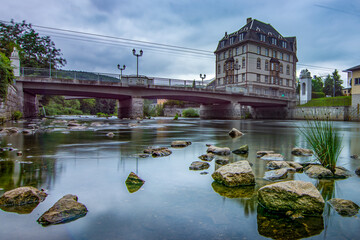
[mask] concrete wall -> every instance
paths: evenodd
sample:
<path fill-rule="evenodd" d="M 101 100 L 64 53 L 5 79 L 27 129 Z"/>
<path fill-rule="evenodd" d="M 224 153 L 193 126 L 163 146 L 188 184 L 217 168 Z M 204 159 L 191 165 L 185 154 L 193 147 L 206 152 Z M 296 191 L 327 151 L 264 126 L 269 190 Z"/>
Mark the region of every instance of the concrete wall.
<path fill-rule="evenodd" d="M 11 119 L 12 113 L 16 111 L 20 111 L 23 112 L 23 101 L 22 94 L 18 93 L 20 92 L 13 86 L 11 84 L 8 88 L 8 95 L 6 101 L 2 101 L 1 99 L 0 106 L 0 117 L 3 118 L 3 117 L 7 120 Z"/>
<path fill-rule="evenodd" d="M 241 119 L 241 108 L 240 104 L 236 103 L 228 103 L 226 104 L 212 104 L 208 105 L 202 104 L 200 107 L 200 118 L 203 119 Z"/>
<path fill-rule="evenodd" d="M 347 106 L 343 106 L 341 107 L 309 107 L 297 108 L 289 109 L 288 115 L 288 119 L 300 119 L 298 120 L 315 119 L 324 120 L 328 119 L 338 121 L 342 121 L 355 120 L 359 118 L 359 116 L 356 112 L 354 108 Z"/>

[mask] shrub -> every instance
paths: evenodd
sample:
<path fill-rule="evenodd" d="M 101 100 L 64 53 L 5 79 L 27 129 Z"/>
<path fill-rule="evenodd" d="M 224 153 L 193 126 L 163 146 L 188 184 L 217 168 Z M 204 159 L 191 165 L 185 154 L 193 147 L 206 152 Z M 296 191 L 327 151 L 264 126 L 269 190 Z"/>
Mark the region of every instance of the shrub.
<path fill-rule="evenodd" d="M 322 165 L 330 170 L 334 173 L 337 161 L 339 156 L 342 149 L 341 143 L 342 139 L 335 130 L 331 121 L 328 120 L 324 121 L 309 121 L 308 119 L 307 124 L 309 126 L 301 128 L 300 130 L 313 150 L 314 154 L 317 159 Z"/>
<path fill-rule="evenodd" d="M 98 118 L 99 117 L 108 117 L 107 114 L 100 112 L 96 114 Z"/>
<path fill-rule="evenodd" d="M 178 116 L 179 117 L 177 112 L 173 120 L 178 120 Z"/>
<path fill-rule="evenodd" d="M 16 111 L 12 113 L 12 119 L 16 121 L 22 118 L 23 115 L 22 112 L 18 111 Z"/>
<path fill-rule="evenodd" d="M 195 117 L 199 117 L 199 116 L 198 112 L 194 109 L 193 108 L 190 108 L 183 110 L 182 115 L 185 117 L 190 117 L 188 118 Z"/>
<path fill-rule="evenodd" d="M 321 92 L 312 92 L 312 97 L 313 99 L 318 98 L 324 98 L 325 97 L 325 93 Z"/>

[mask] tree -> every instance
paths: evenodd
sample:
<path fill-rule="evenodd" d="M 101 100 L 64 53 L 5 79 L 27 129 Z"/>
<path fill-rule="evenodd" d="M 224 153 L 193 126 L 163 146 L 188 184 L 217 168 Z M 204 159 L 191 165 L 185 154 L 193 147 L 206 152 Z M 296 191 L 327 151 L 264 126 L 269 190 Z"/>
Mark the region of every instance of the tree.
<path fill-rule="evenodd" d="M 6 57 L 4 53 L 0 52 L 0 97 L 3 102 L 6 98 L 7 96 L 7 93 L 8 85 L 11 84 L 14 78 L 13 69 L 11 66 L 10 60 Z"/>
<path fill-rule="evenodd" d="M 95 108 L 97 113 L 101 112 L 109 115 L 114 114 L 116 109 L 116 100 L 114 99 L 96 99 L 95 102 Z"/>
<path fill-rule="evenodd" d="M 9 57 L 14 47 L 17 47 L 19 51 L 20 62 L 22 67 L 45 68 L 49 68 L 50 66 L 54 69 L 65 65 L 66 61 L 63 57 L 62 59 L 62 54 L 59 49 L 56 48 L 54 43 L 49 36 L 41 36 L 33 29 L 31 24 L 29 24 L 24 21 L 21 23 L 15 23 L 12 19 L 8 25 L 0 21 L 0 50 L 4 51 L 6 56 Z"/>
<path fill-rule="evenodd" d="M 315 75 L 314 76 L 312 80 L 312 92 L 323 92 L 323 82 L 322 78 Z"/>
<path fill-rule="evenodd" d="M 327 95 L 333 96 L 334 94 L 334 81 L 335 83 L 335 96 L 342 96 L 342 85 L 340 85 L 344 82 L 339 78 L 341 78 L 338 72 L 338 70 L 335 70 L 332 74 L 332 75 L 329 74 L 326 78 L 325 80 L 323 92 Z"/>

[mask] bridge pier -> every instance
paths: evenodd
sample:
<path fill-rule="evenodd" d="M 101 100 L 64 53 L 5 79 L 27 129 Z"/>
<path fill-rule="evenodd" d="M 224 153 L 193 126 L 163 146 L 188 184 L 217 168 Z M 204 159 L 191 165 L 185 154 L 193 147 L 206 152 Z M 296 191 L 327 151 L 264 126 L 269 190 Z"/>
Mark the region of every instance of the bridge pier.
<path fill-rule="evenodd" d="M 118 118 L 131 118 L 129 119 L 143 118 L 143 110 L 144 100 L 140 97 L 133 97 L 123 100 L 118 100 L 119 105 L 118 110 Z"/>
<path fill-rule="evenodd" d="M 235 103 L 231 102 L 229 103 L 209 104 L 201 104 L 200 109 L 200 118 L 203 119 L 241 119 L 241 107 L 239 103 Z"/>
<path fill-rule="evenodd" d="M 22 111 L 24 119 L 25 118 L 33 118 L 38 117 L 39 110 L 38 105 L 39 105 L 38 102 L 37 97 L 35 94 L 31 94 L 23 91 L 23 83 L 18 81 L 16 81 L 16 85 L 15 86 L 17 90 L 20 108 Z"/>
<path fill-rule="evenodd" d="M 252 109 L 251 114 L 254 119 L 287 119 L 288 113 L 288 108 L 286 107 L 252 107 Z"/>

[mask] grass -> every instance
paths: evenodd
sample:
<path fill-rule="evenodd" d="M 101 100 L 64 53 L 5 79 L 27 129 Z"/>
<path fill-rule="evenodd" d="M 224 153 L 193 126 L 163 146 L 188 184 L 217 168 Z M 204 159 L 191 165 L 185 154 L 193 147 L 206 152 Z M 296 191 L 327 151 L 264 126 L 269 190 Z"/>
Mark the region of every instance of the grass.
<path fill-rule="evenodd" d="M 310 144 L 316 158 L 322 165 L 330 170 L 334 173 L 337 161 L 339 156 L 342 149 L 341 142 L 342 144 L 342 139 L 335 130 L 332 122 L 328 120 L 322 121 L 312 121 L 308 120 L 307 122 L 308 126 L 301 129 L 300 130 L 306 139 L 309 144 Z"/>
<path fill-rule="evenodd" d="M 341 97 L 337 97 L 319 98 L 310 100 L 308 103 L 297 106 L 299 107 L 328 107 L 335 106 L 333 107 L 344 106 L 351 106 L 351 96 L 339 96 Z"/>

